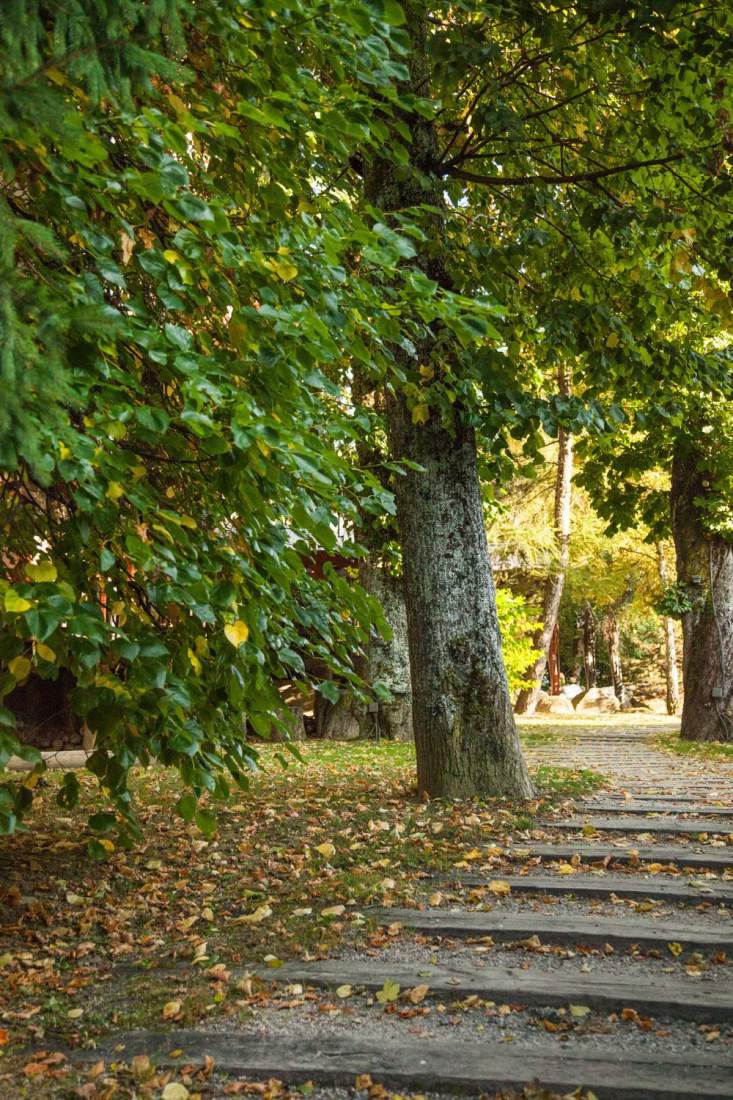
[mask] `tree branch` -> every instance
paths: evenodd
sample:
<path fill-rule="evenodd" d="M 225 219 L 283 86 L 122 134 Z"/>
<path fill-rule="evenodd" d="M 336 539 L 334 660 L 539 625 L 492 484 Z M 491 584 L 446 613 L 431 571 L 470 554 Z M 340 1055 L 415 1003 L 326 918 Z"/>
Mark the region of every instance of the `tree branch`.
<path fill-rule="evenodd" d="M 442 176 L 449 176 L 471 182 L 493 185 L 508 186 L 526 186 L 541 182 L 563 184 L 591 182 L 614 175 L 644 167 L 659 166 L 680 161 L 684 156 L 683 152 L 665 157 L 637 161 L 593 171 L 569 174 L 540 174 L 529 176 L 491 176 L 475 173 L 454 167 L 447 167 L 436 164 L 432 166 Z"/>

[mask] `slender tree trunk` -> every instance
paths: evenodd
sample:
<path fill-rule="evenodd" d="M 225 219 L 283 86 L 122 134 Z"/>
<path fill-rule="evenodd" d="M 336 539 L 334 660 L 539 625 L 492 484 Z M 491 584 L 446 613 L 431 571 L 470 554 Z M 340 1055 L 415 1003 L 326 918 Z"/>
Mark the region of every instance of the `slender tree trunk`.
<path fill-rule="evenodd" d="M 582 634 L 581 639 L 586 690 L 597 686 L 596 637 L 596 620 L 590 603 L 586 602 L 581 623 Z"/>
<path fill-rule="evenodd" d="M 540 651 L 540 655 L 526 672 L 524 678 L 533 681 L 533 686 L 520 690 L 514 708 L 518 714 L 533 714 L 536 708 L 547 663 L 550 644 L 557 624 L 565 577 L 569 561 L 573 465 L 573 437 L 560 428 L 558 440 L 558 452 L 554 509 L 554 533 L 557 551 L 555 567 L 544 583 L 542 625 L 533 638 L 534 648 Z M 558 372 L 559 393 L 566 395 L 569 391 L 569 375 L 566 369 L 560 368 Z"/>
<path fill-rule="evenodd" d="M 464 797 L 496 795 L 526 797 L 533 793 L 514 723 L 503 660 L 477 468 L 476 440 L 465 411 L 456 404 L 450 426 L 445 426 L 438 411 L 430 407 L 426 423 L 415 423 L 404 392 L 391 392 L 387 404 L 388 433 L 393 458 L 409 460 L 423 467 L 396 479 L 397 503 L 403 557 L 419 791 L 431 796 Z M 410 165 L 400 168 L 378 157 L 365 163 L 366 198 L 387 213 L 420 204 L 428 204 L 436 211 L 422 222 L 428 237 L 416 262 L 426 275 L 448 290 L 450 283 L 444 251 L 446 238 L 443 191 L 431 171 L 438 150 L 434 123 L 415 113 L 404 115 L 411 132 Z M 411 47 L 406 94 L 430 95 L 427 6 L 423 0 L 408 0 L 403 5 Z M 409 377 L 419 379 L 418 366 L 451 361 L 453 351 L 446 330 L 438 334 L 425 326 L 413 354 L 399 350 L 400 365 Z"/>
<path fill-rule="evenodd" d="M 679 440 L 675 448 L 671 492 L 671 516 L 677 559 L 677 581 L 686 587 L 691 599 L 691 609 L 683 615 L 683 677 L 684 699 L 682 713 L 681 737 L 694 741 L 733 740 L 733 544 L 706 531 L 697 503 L 708 491 L 705 477 L 698 467 L 698 457 L 691 441 Z"/>
<path fill-rule="evenodd" d="M 663 616 L 663 622 L 665 653 L 665 672 L 667 713 L 674 716 L 679 712 L 680 704 L 679 679 L 677 649 L 677 640 L 675 620 L 669 616 Z M 669 566 L 663 546 L 660 542 L 657 546 L 658 567 L 661 584 L 666 589 L 670 583 L 670 575 Z"/>
<path fill-rule="evenodd" d="M 622 704 L 625 700 L 621 657 L 620 634 L 620 627 L 615 609 L 611 608 L 604 617 L 603 624 L 603 635 L 608 649 L 612 680 L 615 695 Z"/>

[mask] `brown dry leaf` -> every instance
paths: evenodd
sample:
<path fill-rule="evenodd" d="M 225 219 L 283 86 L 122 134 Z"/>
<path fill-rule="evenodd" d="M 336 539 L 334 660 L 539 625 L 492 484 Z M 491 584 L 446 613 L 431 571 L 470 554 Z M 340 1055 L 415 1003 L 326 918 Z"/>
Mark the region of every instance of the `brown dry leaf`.
<path fill-rule="evenodd" d="M 425 998 L 429 991 L 429 986 L 426 984 L 421 984 L 408 991 L 407 996 L 412 1004 L 420 1004 Z"/>
<path fill-rule="evenodd" d="M 177 1017 L 181 1011 L 182 1003 L 177 1000 L 172 1000 L 165 1003 L 162 1010 L 162 1017 L 165 1019 L 173 1019 Z"/>

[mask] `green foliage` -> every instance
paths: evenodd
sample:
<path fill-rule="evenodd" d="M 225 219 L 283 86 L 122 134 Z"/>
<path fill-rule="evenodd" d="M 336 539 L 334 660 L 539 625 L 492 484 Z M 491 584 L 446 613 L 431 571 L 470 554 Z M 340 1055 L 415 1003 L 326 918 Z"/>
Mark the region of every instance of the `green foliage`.
<path fill-rule="evenodd" d="M 510 693 L 514 694 L 522 688 L 531 685 L 532 681 L 524 680 L 524 674 L 539 655 L 539 651 L 532 644 L 533 635 L 541 624 L 537 622 L 536 612 L 521 595 L 516 594 L 507 588 L 497 588 L 496 593 L 497 610 L 502 640 L 502 650 Z"/>
<path fill-rule="evenodd" d="M 73 710 L 99 738 L 89 765 L 115 804 L 118 823 L 132 827 L 128 769 L 154 759 L 175 767 L 192 791 L 178 807 L 208 833 L 213 819 L 195 809 L 194 799 L 205 790 L 224 797 L 232 780 L 244 786 L 255 754 L 244 738 L 244 722 L 263 737 L 277 724 L 278 680 L 295 677 L 307 685 L 315 669 L 357 681 L 351 665 L 373 623 L 382 623 L 379 606 L 328 568 L 319 580 L 306 568 L 315 551 L 335 549 L 337 523 L 355 519 L 359 507 L 392 508 L 391 498 L 371 472 L 353 464 L 353 443 L 364 427 L 328 376 L 368 337 L 375 362 L 395 323 L 380 301 L 381 272 L 393 268 L 396 241 L 370 229 L 341 198 L 313 185 L 335 174 L 355 143 L 385 142 L 372 97 L 402 72 L 379 6 L 321 3 L 147 2 L 86 0 L 47 6 L 17 0 L 4 12 L 2 32 L 0 250 L 0 462 L 3 575 L 0 581 L 0 698 L 34 674 L 48 680 L 66 668 L 74 675 Z M 31 798 L 32 785 L 8 782 L 0 793 L 0 831 L 12 831 Z M 19 750 L 9 708 L 0 709 L 0 767 Z M 77 790 L 72 776 L 61 797 L 73 803 Z M 365 257 L 357 274 L 350 259 L 358 249 Z M 359 555 L 360 547 L 347 541 L 340 552 Z"/>
<path fill-rule="evenodd" d="M 688 584 L 678 582 L 665 588 L 655 606 L 660 615 L 679 619 L 692 610 L 696 602 L 694 591 Z"/>

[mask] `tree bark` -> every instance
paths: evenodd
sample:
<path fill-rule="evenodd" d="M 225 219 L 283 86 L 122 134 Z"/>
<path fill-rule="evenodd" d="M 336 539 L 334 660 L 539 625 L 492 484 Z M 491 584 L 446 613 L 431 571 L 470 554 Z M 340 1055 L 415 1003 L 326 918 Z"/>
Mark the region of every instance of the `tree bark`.
<path fill-rule="evenodd" d="M 590 603 L 586 602 L 581 622 L 581 642 L 586 690 L 597 687 L 596 637 L 596 620 Z"/>
<path fill-rule="evenodd" d="M 682 712 L 681 737 L 693 741 L 733 740 L 733 544 L 706 530 L 697 502 L 706 496 L 708 487 L 692 441 L 681 439 L 676 443 L 673 461 L 671 493 L 671 518 L 677 558 L 677 578 L 690 595 L 691 608 L 682 616 L 683 638 L 683 679 L 684 699 Z"/>
<path fill-rule="evenodd" d="M 603 618 L 603 634 L 608 650 L 612 681 L 614 692 L 619 701 L 623 704 L 625 700 L 621 657 L 620 634 L 620 627 L 615 609 L 611 608 Z"/>
<path fill-rule="evenodd" d="M 663 623 L 665 654 L 665 673 L 667 714 L 672 715 L 678 714 L 680 706 L 679 677 L 677 649 L 677 638 L 675 620 L 669 616 L 663 616 Z M 662 544 L 657 544 L 657 551 L 659 575 L 663 588 L 668 589 L 670 582 L 669 564 Z"/>
<path fill-rule="evenodd" d="M 520 714 L 534 714 L 540 696 L 542 681 L 546 669 L 550 645 L 557 622 L 567 568 L 569 563 L 573 465 L 573 436 L 561 428 L 558 437 L 558 452 L 554 509 L 554 536 L 557 550 L 555 568 L 545 581 L 543 599 L 542 625 L 533 638 L 533 647 L 540 651 L 540 655 L 526 672 L 524 678 L 533 681 L 533 686 L 519 690 L 514 710 Z M 564 367 L 558 370 L 559 393 L 566 395 L 569 391 L 569 373 Z"/>
<path fill-rule="evenodd" d="M 392 639 L 386 640 L 374 631 L 357 671 L 370 686 L 379 681 L 392 692 L 392 702 L 377 700 L 366 705 L 355 698 L 350 691 L 344 689 L 337 703 L 319 707 L 318 735 L 327 739 L 348 740 L 373 738 L 406 741 L 412 740 L 412 698 L 406 610 L 402 577 L 390 575 L 368 559 L 360 567 L 360 582 L 365 591 L 379 600 L 392 631 Z"/>
<path fill-rule="evenodd" d="M 533 793 L 514 722 L 503 661 L 478 474 L 475 436 L 464 409 L 453 405 L 451 424 L 444 424 L 439 411 L 430 406 L 426 423 L 415 423 L 404 392 L 388 393 L 387 420 L 391 453 L 396 460 L 407 459 L 423 467 L 397 478 L 396 496 L 403 557 L 419 792 L 432 796 L 461 798 L 483 796 L 529 797 Z M 428 237 L 414 263 L 445 289 L 451 289 L 445 254 L 445 209 L 441 185 L 430 170 L 438 152 L 434 122 L 415 113 L 403 116 L 410 130 L 409 165 L 402 167 L 376 156 L 365 164 L 366 199 L 386 212 L 427 204 L 435 210 L 421 223 Z M 410 44 L 409 78 L 404 93 L 430 96 L 427 6 L 423 0 L 409 0 L 403 5 Z M 452 358 L 451 339 L 445 329 L 438 333 L 425 326 L 412 354 L 400 348 L 395 352 L 406 375 L 419 379 L 418 366 Z"/>

